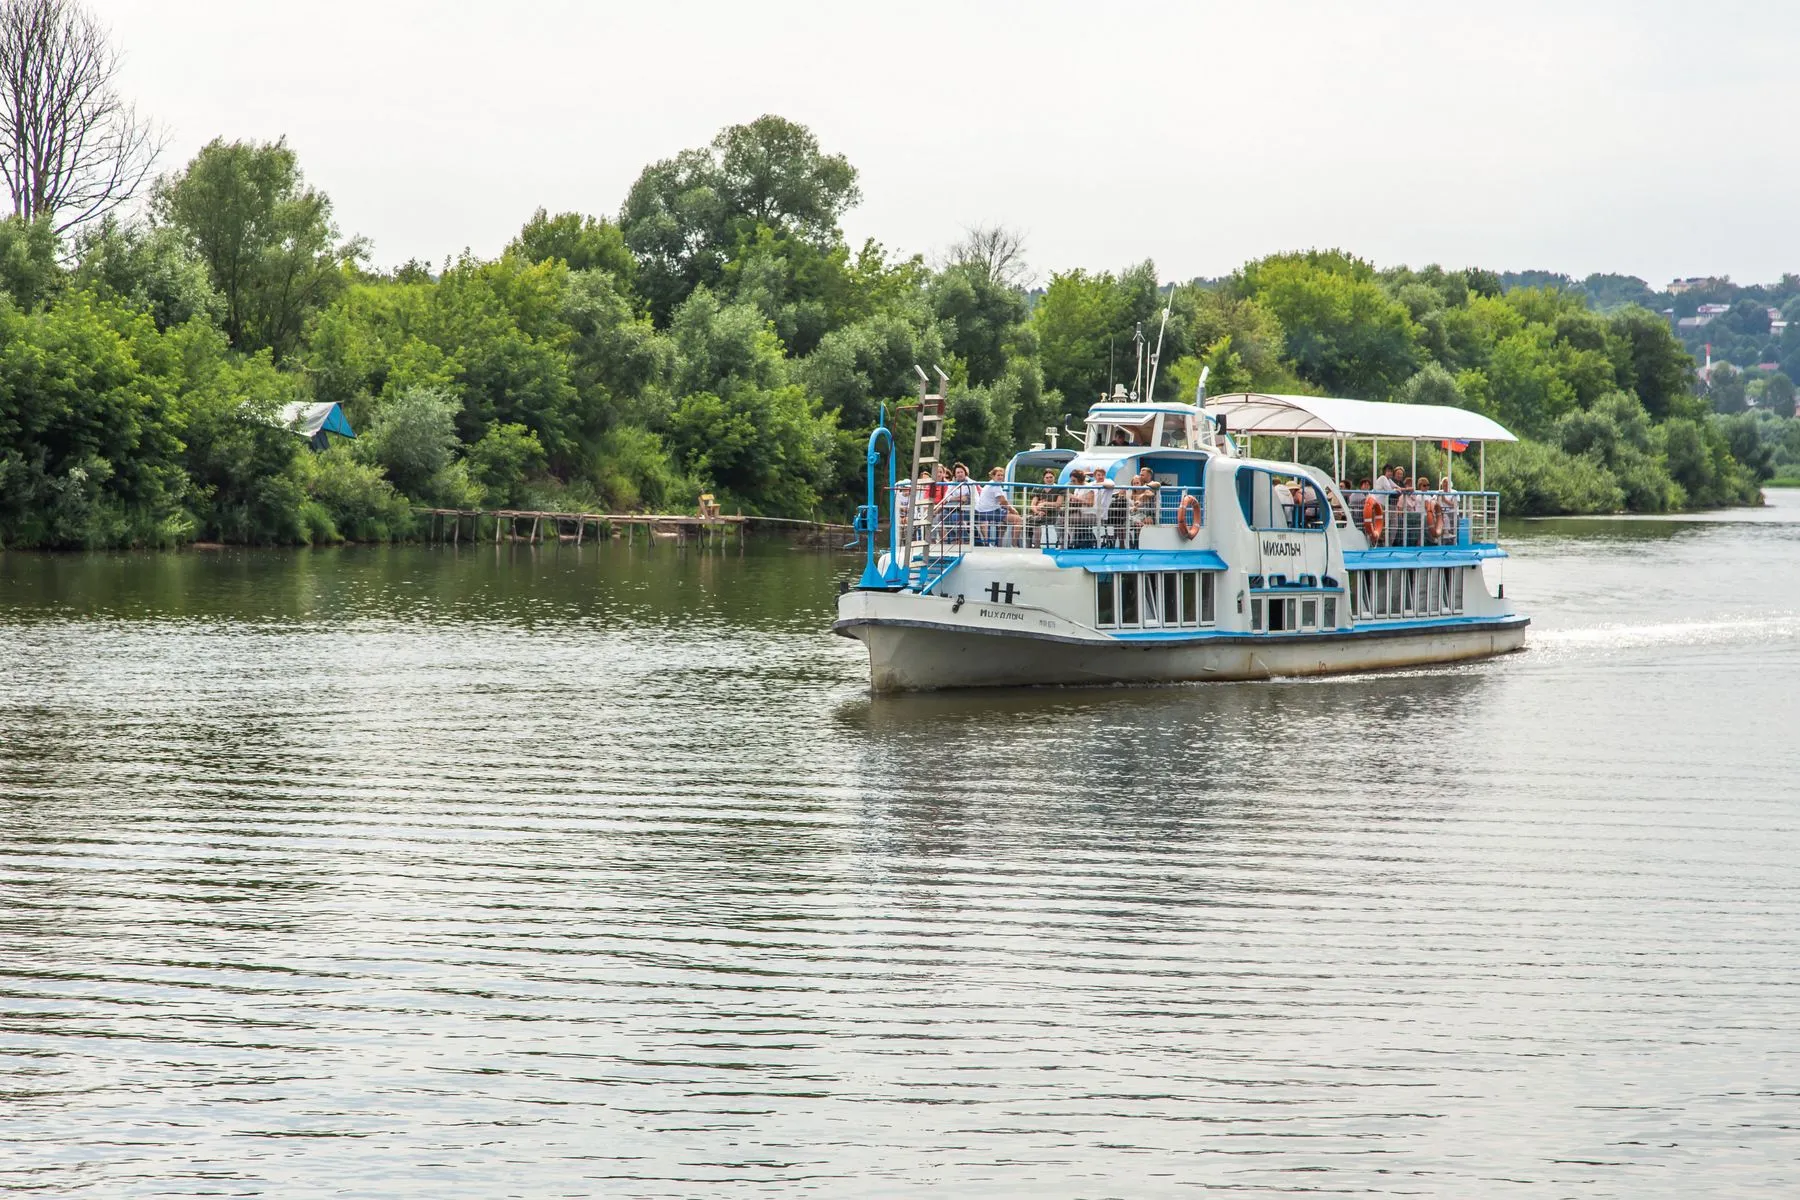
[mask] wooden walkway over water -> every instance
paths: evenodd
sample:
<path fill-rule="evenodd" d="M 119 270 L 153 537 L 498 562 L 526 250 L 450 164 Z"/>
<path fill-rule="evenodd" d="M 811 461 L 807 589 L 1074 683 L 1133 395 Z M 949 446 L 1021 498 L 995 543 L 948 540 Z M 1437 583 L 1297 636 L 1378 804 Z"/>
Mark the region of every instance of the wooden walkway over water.
<path fill-rule="evenodd" d="M 691 541 L 720 543 L 735 538 L 741 545 L 747 527 L 753 524 L 789 528 L 820 535 L 835 534 L 852 535 L 855 531 L 848 525 L 783 518 L 720 514 L 708 516 L 674 514 L 568 512 L 497 509 L 422 508 L 414 510 L 429 521 L 425 537 L 430 541 L 458 545 L 466 524 L 472 542 L 482 540 L 484 524 L 492 522 L 495 545 L 507 540 L 536 543 L 552 537 L 580 545 L 585 541 L 621 537 L 634 542 L 641 532 L 646 541 L 661 539 L 683 544 Z"/>

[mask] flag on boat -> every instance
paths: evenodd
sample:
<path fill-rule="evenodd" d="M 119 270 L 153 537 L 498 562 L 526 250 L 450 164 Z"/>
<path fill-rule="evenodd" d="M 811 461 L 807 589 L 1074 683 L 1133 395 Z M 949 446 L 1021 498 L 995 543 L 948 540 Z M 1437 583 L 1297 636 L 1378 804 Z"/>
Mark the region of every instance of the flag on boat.
<path fill-rule="evenodd" d="M 1440 444 L 1442 448 L 1448 451 L 1456 453 L 1465 452 L 1468 448 L 1469 442 L 1465 440 L 1453 439 L 1444 439 Z"/>

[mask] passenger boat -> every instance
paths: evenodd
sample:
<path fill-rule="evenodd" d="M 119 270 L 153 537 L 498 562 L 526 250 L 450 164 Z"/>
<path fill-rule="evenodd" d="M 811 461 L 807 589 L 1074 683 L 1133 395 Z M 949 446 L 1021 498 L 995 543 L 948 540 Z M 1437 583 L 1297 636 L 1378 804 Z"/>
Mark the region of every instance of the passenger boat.
<path fill-rule="evenodd" d="M 1243 392 L 1180 403 L 1140 401 L 1121 387 L 1091 407 L 1071 446 L 1037 445 L 1014 456 L 993 490 L 920 484 L 919 469 L 934 464 L 943 421 L 943 397 L 920 388 L 910 481 L 897 480 L 896 447 L 884 415 L 868 442 L 868 493 L 855 521 L 868 555 L 859 580 L 840 594 L 835 631 L 867 646 L 873 690 L 1261 679 L 1383 669 L 1482 658 L 1523 648 L 1528 618 L 1515 612 L 1505 594 L 1499 495 L 1485 489 L 1485 444 L 1516 439 L 1496 422 L 1462 409 Z M 1368 440 L 1380 464 L 1381 444 L 1410 446 L 1415 469 L 1419 443 L 1473 449 L 1480 465 L 1477 489 L 1407 493 L 1347 491 L 1338 482 L 1351 440 Z M 1301 439 L 1329 439 L 1333 472 L 1299 462 Z M 1251 450 L 1273 438 L 1292 459 L 1255 457 Z"/>

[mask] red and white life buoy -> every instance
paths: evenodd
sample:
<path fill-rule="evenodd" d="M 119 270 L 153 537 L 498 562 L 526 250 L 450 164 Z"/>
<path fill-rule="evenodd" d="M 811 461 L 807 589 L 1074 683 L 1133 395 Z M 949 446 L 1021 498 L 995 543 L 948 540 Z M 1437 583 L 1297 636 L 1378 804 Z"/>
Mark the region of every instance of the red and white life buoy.
<path fill-rule="evenodd" d="M 1371 544 L 1381 542 L 1385 527 L 1385 507 L 1380 497 L 1371 493 L 1364 501 L 1363 510 L 1363 520 L 1364 530 Z"/>
<path fill-rule="evenodd" d="M 1189 494 L 1183 497 L 1178 509 L 1178 528 L 1185 539 L 1193 540 L 1201 529 L 1201 504 L 1196 496 Z"/>

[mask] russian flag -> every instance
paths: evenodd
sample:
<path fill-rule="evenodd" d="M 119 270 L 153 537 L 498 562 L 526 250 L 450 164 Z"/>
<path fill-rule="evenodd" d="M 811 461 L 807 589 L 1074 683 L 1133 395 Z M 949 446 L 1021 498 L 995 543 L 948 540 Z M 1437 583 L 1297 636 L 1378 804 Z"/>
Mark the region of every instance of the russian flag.
<path fill-rule="evenodd" d="M 1469 444 L 1466 440 L 1444 439 L 1440 444 L 1444 450 L 1456 453 L 1460 453 L 1465 452 L 1468 448 Z"/>

